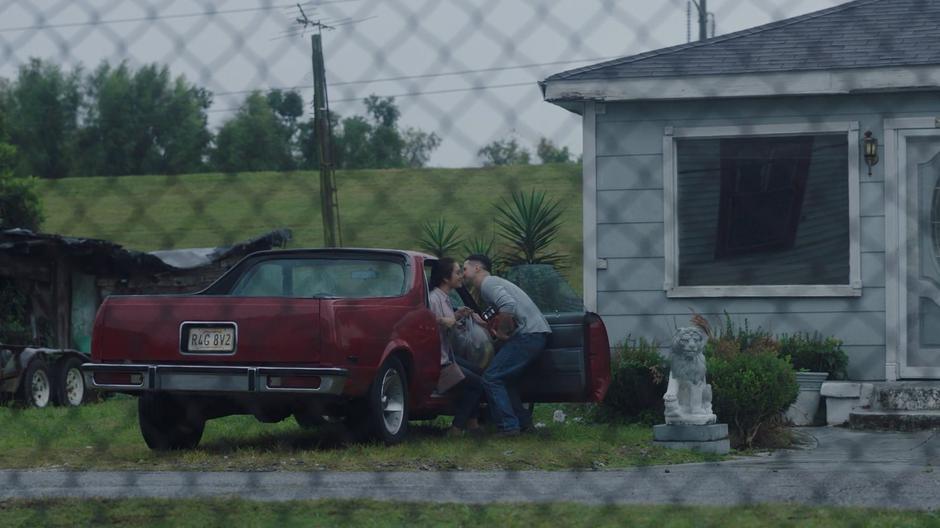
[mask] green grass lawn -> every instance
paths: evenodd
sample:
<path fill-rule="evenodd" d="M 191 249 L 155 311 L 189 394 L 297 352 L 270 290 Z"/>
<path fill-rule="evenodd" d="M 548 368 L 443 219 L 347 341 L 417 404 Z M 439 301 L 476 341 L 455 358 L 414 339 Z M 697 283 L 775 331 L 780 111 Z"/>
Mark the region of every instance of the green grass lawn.
<path fill-rule="evenodd" d="M 554 406 L 537 405 L 536 420 L 547 425 L 533 433 L 514 438 L 498 438 L 493 436 L 452 438 L 444 436 L 446 417 L 433 422 L 413 422 L 407 441 L 391 448 L 380 444 L 350 443 L 339 425 L 304 431 L 291 419 L 275 424 L 261 424 L 250 416 L 234 416 L 208 421 L 200 447 L 188 452 L 154 453 L 146 447 L 137 426 L 136 398 L 116 397 L 105 402 L 74 408 L 25 409 L 0 406 L 0 468 L 136 469 L 159 470 L 380 470 L 554 470 L 611 468 L 721 460 L 717 457 L 651 446 L 650 427 L 591 425 L 570 421 L 561 425 L 550 419 Z"/>
<path fill-rule="evenodd" d="M 935 512 L 910 512 L 856 508 L 819 508 L 784 505 L 734 507 L 635 506 L 594 506 L 571 504 L 516 504 L 482 505 L 401 503 L 333 500 L 266 503 L 229 498 L 199 500 L 90 500 L 84 499 L 0 502 L 0 516 L 7 527 L 46 526 L 94 526 L 100 528 L 114 526 L 226 527 L 358 526 L 381 527 L 534 526 L 611 527 L 629 526 L 644 527 L 776 527 L 780 526 L 833 527 L 938 526 L 940 516 Z"/>
<path fill-rule="evenodd" d="M 40 181 L 39 190 L 46 218 L 42 228 L 46 232 L 111 240 L 132 249 L 149 250 L 226 245 L 250 238 L 275 228 L 289 227 L 295 235 L 290 247 L 320 247 L 323 242 L 318 172 L 260 173 L 72 178 Z M 494 204 L 514 190 L 538 190 L 563 203 L 562 229 L 554 249 L 570 256 L 568 267 L 563 271 L 577 291 L 581 291 L 581 165 L 563 164 L 485 168 L 339 171 L 336 175 L 343 243 L 347 247 L 378 247 L 416 249 L 421 222 L 443 216 L 449 223 L 459 226 L 461 235 L 494 234 Z"/>

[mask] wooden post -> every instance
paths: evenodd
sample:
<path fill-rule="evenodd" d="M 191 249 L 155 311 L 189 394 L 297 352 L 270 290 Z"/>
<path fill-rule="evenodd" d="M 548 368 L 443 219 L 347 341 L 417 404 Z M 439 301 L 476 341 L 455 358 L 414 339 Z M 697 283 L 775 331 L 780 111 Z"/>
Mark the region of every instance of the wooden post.
<path fill-rule="evenodd" d="M 58 348 L 70 348 L 71 286 L 69 260 L 61 254 L 57 254 L 54 262 L 55 270 L 54 295 L 55 327 L 56 336 L 55 343 Z"/>
<path fill-rule="evenodd" d="M 331 130 L 321 35 L 315 34 L 311 36 L 312 52 L 312 62 L 314 81 L 314 118 L 320 166 L 321 209 L 324 234 L 324 246 L 329 247 L 336 247 L 342 244 L 339 232 L 339 223 L 338 204 L 332 155 Z"/>

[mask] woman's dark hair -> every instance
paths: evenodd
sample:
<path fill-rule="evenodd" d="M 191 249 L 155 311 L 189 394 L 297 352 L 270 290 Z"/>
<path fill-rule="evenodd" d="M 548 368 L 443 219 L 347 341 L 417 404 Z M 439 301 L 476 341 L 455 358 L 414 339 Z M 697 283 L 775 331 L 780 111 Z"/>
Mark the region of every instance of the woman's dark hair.
<path fill-rule="evenodd" d="M 450 277 L 456 262 L 453 258 L 443 257 L 433 265 L 431 274 L 429 280 L 429 284 L 432 289 L 439 286 Z"/>

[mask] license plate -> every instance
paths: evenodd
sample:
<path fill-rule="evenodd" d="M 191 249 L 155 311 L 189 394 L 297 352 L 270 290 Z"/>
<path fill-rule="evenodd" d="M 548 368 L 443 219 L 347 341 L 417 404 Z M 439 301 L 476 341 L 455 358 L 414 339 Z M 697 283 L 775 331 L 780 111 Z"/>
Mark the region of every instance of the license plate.
<path fill-rule="evenodd" d="M 189 331 L 188 344 L 188 352 L 230 352 L 234 350 L 235 336 L 235 332 L 234 328 L 191 327 Z"/>

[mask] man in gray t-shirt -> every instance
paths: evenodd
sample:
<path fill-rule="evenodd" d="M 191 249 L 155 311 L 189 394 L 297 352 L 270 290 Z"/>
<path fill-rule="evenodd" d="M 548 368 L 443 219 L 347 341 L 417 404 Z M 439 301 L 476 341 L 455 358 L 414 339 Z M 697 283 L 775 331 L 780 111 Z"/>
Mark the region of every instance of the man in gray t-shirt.
<path fill-rule="evenodd" d="M 522 428 L 531 426 L 530 418 L 522 407 L 516 382 L 527 366 L 538 357 L 546 347 L 550 329 L 548 322 L 528 295 L 512 282 L 490 274 L 491 264 L 489 258 L 483 255 L 476 254 L 468 257 L 463 266 L 464 283 L 470 282 L 479 290 L 484 301 L 499 312 L 512 314 L 518 325 L 517 329 L 503 345 L 483 374 L 483 385 L 489 400 L 493 417 L 501 434 L 510 435 L 518 434 Z"/>

